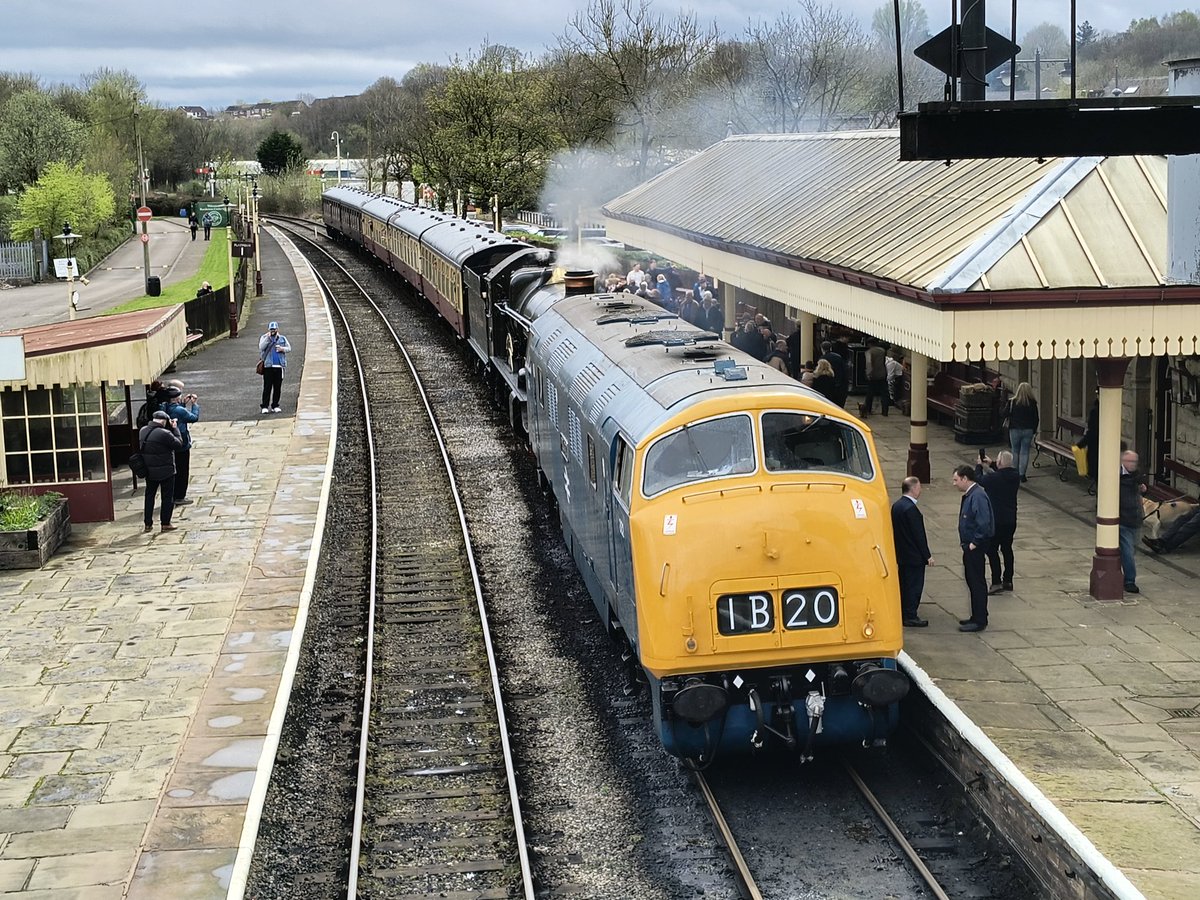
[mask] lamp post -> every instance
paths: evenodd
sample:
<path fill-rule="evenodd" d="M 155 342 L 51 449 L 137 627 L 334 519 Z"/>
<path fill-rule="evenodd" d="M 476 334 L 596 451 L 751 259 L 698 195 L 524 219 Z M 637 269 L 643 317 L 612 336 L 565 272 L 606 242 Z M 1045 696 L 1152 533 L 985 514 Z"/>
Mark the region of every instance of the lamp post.
<path fill-rule="evenodd" d="M 331 133 L 331 141 L 335 141 L 336 145 L 336 150 L 337 166 L 338 170 L 337 175 L 337 184 L 340 185 L 342 180 L 341 160 L 340 141 L 340 133 L 336 130 Z"/>
<path fill-rule="evenodd" d="M 259 217 L 258 212 L 259 190 L 256 179 L 252 188 L 252 222 L 254 246 L 255 272 L 255 296 L 262 296 L 262 285 L 261 262 L 259 239 Z"/>
<path fill-rule="evenodd" d="M 56 239 L 63 241 L 66 255 L 69 317 L 72 321 L 76 319 L 77 305 L 77 297 L 74 290 L 74 261 L 71 255 L 71 244 L 81 236 L 72 233 L 70 223 L 64 222 L 62 234 L 54 235 Z"/>
<path fill-rule="evenodd" d="M 230 338 L 236 338 L 238 334 L 238 313 L 233 271 L 232 220 L 232 211 L 234 207 L 226 194 L 223 199 L 223 204 L 226 214 L 228 289 Z"/>

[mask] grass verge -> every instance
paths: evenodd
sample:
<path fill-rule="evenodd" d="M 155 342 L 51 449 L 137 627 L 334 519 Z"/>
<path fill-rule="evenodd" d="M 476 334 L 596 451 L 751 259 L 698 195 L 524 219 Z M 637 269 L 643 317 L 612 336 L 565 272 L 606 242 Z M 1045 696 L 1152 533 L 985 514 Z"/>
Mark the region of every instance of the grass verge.
<path fill-rule="evenodd" d="M 160 297 L 145 296 L 131 300 L 106 312 L 105 315 L 109 315 L 180 304 L 194 298 L 201 284 L 207 280 L 216 291 L 228 284 L 227 246 L 224 228 L 213 228 L 212 237 L 198 272 L 195 276 L 170 283 L 164 287 Z"/>

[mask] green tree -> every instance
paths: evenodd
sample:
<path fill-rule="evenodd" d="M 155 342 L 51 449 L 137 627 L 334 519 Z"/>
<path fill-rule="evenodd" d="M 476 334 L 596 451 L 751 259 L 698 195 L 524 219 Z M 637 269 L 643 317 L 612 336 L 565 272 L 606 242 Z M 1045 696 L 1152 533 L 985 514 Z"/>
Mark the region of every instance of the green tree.
<path fill-rule="evenodd" d="M 18 200 L 18 212 L 12 228 L 14 240 L 25 240 L 31 238 L 35 228 L 40 228 L 44 235 L 59 233 L 64 221 L 71 224 L 73 232 L 86 235 L 96 233 L 99 227 L 112 219 L 115 211 L 114 193 L 105 176 L 85 174 L 82 164 L 68 165 L 62 162 L 51 162 L 36 183 L 28 187 Z"/>
<path fill-rule="evenodd" d="M 1098 36 L 1096 29 L 1091 25 L 1090 21 L 1086 20 L 1077 27 L 1076 39 L 1078 48 L 1083 48 L 1095 42 Z"/>
<path fill-rule="evenodd" d="M 0 110 L 0 185 L 15 190 L 36 182 L 49 163 L 56 160 L 74 163 L 81 159 L 81 125 L 62 112 L 46 94 L 35 90 L 27 90 L 13 95 Z"/>
<path fill-rule="evenodd" d="M 301 168 L 306 160 L 301 143 L 293 136 L 286 132 L 273 130 L 257 148 L 256 157 L 264 173 L 275 176 Z"/>
<path fill-rule="evenodd" d="M 1047 22 L 1043 22 L 1026 31 L 1019 43 L 1022 49 L 1023 57 L 1032 58 L 1036 50 L 1040 49 L 1043 57 L 1050 58 L 1065 58 L 1069 56 L 1069 40 L 1065 31 L 1057 25 Z"/>
<path fill-rule="evenodd" d="M 458 165 L 452 175 L 465 190 L 487 203 L 494 192 L 508 205 L 534 203 L 544 179 L 546 165 L 553 150 L 551 132 L 545 119 L 542 91 L 544 79 L 520 52 L 508 47 L 485 46 L 474 59 L 451 68 L 443 89 L 429 101 L 429 108 L 437 127 L 437 139 L 451 149 Z"/>

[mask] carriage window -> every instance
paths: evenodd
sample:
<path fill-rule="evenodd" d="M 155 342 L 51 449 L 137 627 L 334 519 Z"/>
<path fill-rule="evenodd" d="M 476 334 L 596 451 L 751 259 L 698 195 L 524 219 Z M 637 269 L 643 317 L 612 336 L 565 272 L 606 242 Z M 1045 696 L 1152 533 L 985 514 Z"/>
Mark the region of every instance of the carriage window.
<path fill-rule="evenodd" d="M 837 472 L 865 479 L 873 478 L 873 468 L 865 439 L 859 431 L 848 424 L 819 415 L 785 412 L 763 414 L 763 439 L 767 470 L 773 472 L 787 472 L 807 470 L 820 470 Z"/>
<path fill-rule="evenodd" d="M 597 485 L 596 456 L 594 443 L 591 435 L 586 435 L 587 447 L 587 459 L 589 479 L 594 490 Z"/>
<path fill-rule="evenodd" d="M 751 473 L 756 468 L 751 423 L 748 416 L 737 415 L 686 426 L 658 440 L 647 452 L 643 490 L 646 495 L 653 495 L 685 483 L 718 477 Z"/>

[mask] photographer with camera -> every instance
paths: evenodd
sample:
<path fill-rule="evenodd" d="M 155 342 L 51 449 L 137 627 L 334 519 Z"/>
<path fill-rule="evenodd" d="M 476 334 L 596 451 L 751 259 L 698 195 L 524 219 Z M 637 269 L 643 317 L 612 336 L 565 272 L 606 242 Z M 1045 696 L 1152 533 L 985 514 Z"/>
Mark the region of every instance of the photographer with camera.
<path fill-rule="evenodd" d="M 172 421 L 176 422 L 184 446 L 175 452 L 174 506 L 188 505 L 194 502 L 187 495 L 190 472 L 190 454 L 192 443 L 189 425 L 199 421 L 201 412 L 197 396 L 193 393 L 183 394 L 181 381 L 178 386 L 174 385 L 167 389 L 167 399 L 165 410 Z"/>
<path fill-rule="evenodd" d="M 286 354 L 292 350 L 287 338 L 279 332 L 278 322 L 272 321 L 268 327 L 268 332 L 262 335 L 259 342 L 261 370 L 263 381 L 261 404 L 261 413 L 282 412 L 280 405 L 280 398 L 283 374 L 286 367 Z"/>
<path fill-rule="evenodd" d="M 170 523 L 174 507 L 175 453 L 184 446 L 176 421 L 163 411 L 154 412 L 150 422 L 139 431 L 139 445 L 147 470 L 145 487 L 144 532 L 149 534 L 153 529 L 153 516 L 156 492 L 161 491 L 162 501 L 160 519 L 162 532 L 174 531 L 177 527 Z"/>

